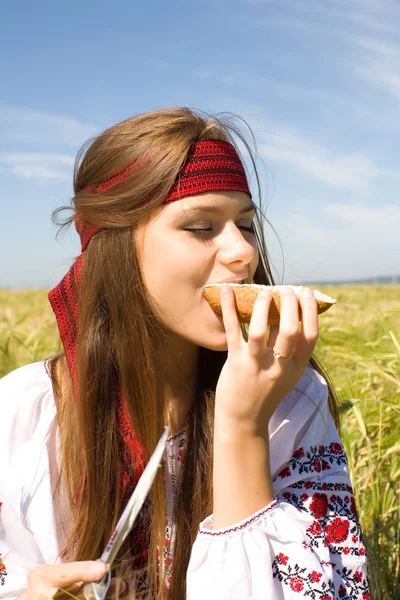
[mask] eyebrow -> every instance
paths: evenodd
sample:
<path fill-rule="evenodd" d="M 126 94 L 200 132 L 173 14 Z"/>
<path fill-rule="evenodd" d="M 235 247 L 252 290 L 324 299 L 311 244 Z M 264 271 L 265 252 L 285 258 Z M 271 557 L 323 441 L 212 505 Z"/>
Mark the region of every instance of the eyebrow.
<path fill-rule="evenodd" d="M 188 213 L 200 212 L 219 213 L 224 212 L 225 208 L 212 205 L 210 206 L 197 206 L 184 211 Z M 256 205 L 252 203 L 252 204 L 246 206 L 241 209 L 237 214 L 243 214 L 251 211 L 256 209 Z"/>

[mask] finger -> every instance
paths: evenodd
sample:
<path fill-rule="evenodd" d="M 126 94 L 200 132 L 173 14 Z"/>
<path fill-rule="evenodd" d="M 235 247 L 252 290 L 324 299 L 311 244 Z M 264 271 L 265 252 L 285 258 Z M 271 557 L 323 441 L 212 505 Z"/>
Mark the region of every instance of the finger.
<path fill-rule="evenodd" d="M 37 574 L 33 570 L 29 576 L 29 581 L 28 588 L 24 591 L 20 597 L 20 600 L 49 600 L 54 597 L 56 593 L 58 588 L 53 586 L 44 578 Z"/>
<path fill-rule="evenodd" d="M 254 305 L 248 332 L 248 351 L 251 356 L 259 355 L 260 353 L 265 352 L 267 345 L 268 321 L 268 314 L 272 299 L 271 293 L 267 290 L 262 290 L 258 295 Z"/>
<path fill-rule="evenodd" d="M 35 568 L 30 574 L 29 583 L 31 582 L 31 578 L 35 581 L 46 581 L 51 587 L 60 588 L 64 588 L 74 584 L 97 581 L 103 577 L 110 568 L 103 563 L 95 561 L 77 561 L 75 562 L 65 563 L 57 565 L 41 565 Z"/>
<path fill-rule="evenodd" d="M 285 288 L 280 293 L 280 316 L 279 329 L 275 344 L 275 350 L 281 354 L 288 355 L 294 353 L 299 335 L 299 310 L 298 301 L 296 296 L 291 288 Z"/>
<path fill-rule="evenodd" d="M 221 287 L 221 302 L 223 321 L 227 338 L 228 350 L 231 349 L 239 348 L 244 341 L 236 308 L 236 302 L 234 293 L 230 285 L 224 283 Z"/>
<path fill-rule="evenodd" d="M 315 347 L 318 337 L 319 330 L 318 317 L 318 308 L 316 300 L 312 291 L 310 288 L 303 288 L 300 297 L 300 302 L 302 313 L 302 324 L 301 331 L 299 335 L 298 346 L 296 353 L 297 360 L 304 364 L 304 368 L 305 368 Z"/>
<path fill-rule="evenodd" d="M 273 348 L 275 345 L 277 337 L 279 333 L 279 326 L 271 326 L 267 345 L 269 349 L 270 348 Z"/>

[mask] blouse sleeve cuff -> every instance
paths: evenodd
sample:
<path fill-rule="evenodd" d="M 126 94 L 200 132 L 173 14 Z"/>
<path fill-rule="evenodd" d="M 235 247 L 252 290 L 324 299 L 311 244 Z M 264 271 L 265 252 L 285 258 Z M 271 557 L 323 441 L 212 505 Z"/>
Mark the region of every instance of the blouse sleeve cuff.
<path fill-rule="evenodd" d="M 277 506 L 279 500 L 275 499 L 269 504 L 244 520 L 238 523 L 232 525 L 227 528 L 216 529 L 212 529 L 212 525 L 213 515 L 208 516 L 205 520 L 200 523 L 198 533 L 205 536 L 218 536 L 227 535 L 248 529 L 252 526 L 257 525 L 257 521 L 261 520 L 266 514 Z"/>

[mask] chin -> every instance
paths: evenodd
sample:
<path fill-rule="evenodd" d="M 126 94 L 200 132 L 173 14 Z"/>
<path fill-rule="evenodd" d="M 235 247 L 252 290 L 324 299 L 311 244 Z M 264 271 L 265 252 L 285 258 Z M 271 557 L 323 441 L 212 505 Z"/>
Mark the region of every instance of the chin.
<path fill-rule="evenodd" d="M 199 340 L 198 345 L 209 350 L 220 352 L 228 350 L 228 346 L 226 337 L 225 333 L 223 334 L 216 334 L 213 336 L 207 336 L 207 339 Z"/>
<path fill-rule="evenodd" d="M 222 345 L 208 344 L 203 344 L 200 346 L 206 349 L 209 350 L 216 352 L 226 352 L 228 349 L 228 347 L 226 343 Z"/>
<path fill-rule="evenodd" d="M 201 347 L 214 351 L 227 351 L 228 347 L 226 335 L 224 331 L 215 332 L 205 331 L 203 336 L 199 331 L 200 335 L 185 335 L 182 331 L 180 334 L 182 338 L 183 338 L 192 344 Z"/>

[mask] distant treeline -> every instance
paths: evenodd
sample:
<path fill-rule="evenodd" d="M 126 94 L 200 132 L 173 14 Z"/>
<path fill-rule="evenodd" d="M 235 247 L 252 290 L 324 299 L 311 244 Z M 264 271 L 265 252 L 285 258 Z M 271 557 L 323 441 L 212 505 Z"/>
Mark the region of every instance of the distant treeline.
<path fill-rule="evenodd" d="M 324 285 L 347 285 L 368 284 L 372 285 L 395 284 L 400 284 L 400 275 L 392 275 L 390 276 L 386 276 L 372 277 L 363 279 L 351 280 L 340 280 L 318 281 L 308 281 L 301 284 L 303 285 L 313 285 L 317 284 Z"/>

